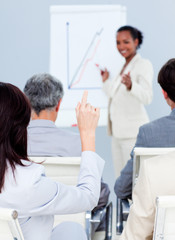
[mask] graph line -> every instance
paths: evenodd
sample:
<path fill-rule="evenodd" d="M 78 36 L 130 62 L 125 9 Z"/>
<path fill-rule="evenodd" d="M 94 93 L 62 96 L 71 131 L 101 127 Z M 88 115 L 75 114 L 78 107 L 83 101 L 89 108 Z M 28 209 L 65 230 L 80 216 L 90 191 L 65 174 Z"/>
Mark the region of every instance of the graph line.
<path fill-rule="evenodd" d="M 93 46 L 95 41 L 98 36 L 100 36 L 103 31 L 103 28 L 100 29 L 100 31 L 96 32 L 93 37 L 92 40 L 89 45 L 81 61 L 74 74 L 70 84 L 69 83 L 69 59 L 70 55 L 69 48 L 69 22 L 66 23 L 67 27 L 67 32 L 66 30 L 67 37 L 67 75 L 68 89 L 69 89 L 74 85 L 75 79 L 79 72 L 89 52 Z M 98 47 L 97 44 L 96 47 Z"/>
<path fill-rule="evenodd" d="M 93 53 L 91 57 L 85 61 L 83 68 L 80 74 L 79 78 L 75 83 L 74 81 L 70 87 L 71 88 L 80 82 L 84 73 L 87 66 L 90 61 L 92 61 L 92 60 L 94 57 L 96 52 L 101 40 L 99 40 L 96 45 Z"/>
<path fill-rule="evenodd" d="M 69 87 L 69 22 L 67 22 L 66 25 L 67 25 L 66 30 L 67 34 L 66 32 L 67 36 L 67 84 Z"/>

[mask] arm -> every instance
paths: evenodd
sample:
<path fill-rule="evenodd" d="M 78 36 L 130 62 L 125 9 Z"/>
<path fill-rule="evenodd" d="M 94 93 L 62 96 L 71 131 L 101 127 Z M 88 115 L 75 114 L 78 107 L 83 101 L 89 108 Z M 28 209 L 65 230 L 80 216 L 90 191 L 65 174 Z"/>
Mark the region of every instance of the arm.
<path fill-rule="evenodd" d="M 131 198 L 132 192 L 132 184 L 133 166 L 133 162 L 134 152 L 133 154 L 134 147 L 131 153 L 131 158 L 127 163 L 121 172 L 120 176 L 117 179 L 115 183 L 114 190 L 117 196 L 122 199 Z M 135 147 L 142 147 L 146 146 L 146 138 L 145 134 L 144 127 L 140 127 L 136 142 Z"/>
<path fill-rule="evenodd" d="M 114 191 L 117 196 L 118 197 L 122 199 L 131 198 L 132 192 L 132 181 L 133 163 L 133 151 L 132 149 L 131 158 L 127 163 L 121 172 L 119 177 L 117 179 L 114 186 Z"/>
<path fill-rule="evenodd" d="M 103 84 L 103 90 L 107 96 L 108 98 L 112 98 L 114 94 L 118 87 L 119 87 L 120 83 L 121 82 L 117 81 L 118 76 L 116 77 L 112 80 L 109 79 L 109 73 L 106 68 L 105 71 L 101 71 L 102 80 Z"/>
<path fill-rule="evenodd" d="M 133 77 L 136 78 L 134 81 L 132 81 L 132 86 L 130 91 L 128 92 L 137 98 L 138 100 L 144 104 L 149 104 L 152 100 L 152 94 L 153 96 L 152 89 L 153 70 L 152 64 L 147 60 L 145 60 L 141 62 L 136 65 L 138 73 L 134 76 Z M 132 71 L 131 73 L 131 80 L 132 80 Z"/>
<path fill-rule="evenodd" d="M 107 96 L 108 97 L 109 97 L 110 99 L 111 95 L 112 81 L 108 79 L 109 80 L 106 80 L 103 84 L 103 88 L 102 86 L 103 90 Z"/>
<path fill-rule="evenodd" d="M 109 80 L 109 73 L 106 68 L 105 71 L 101 71 L 102 80 L 103 84 L 103 90 L 110 99 L 111 95 L 112 82 L 113 81 Z"/>
<path fill-rule="evenodd" d="M 133 204 L 131 205 L 130 212 L 128 217 L 127 222 L 121 237 L 120 240 L 150 240 L 152 239 L 152 235 L 154 222 L 155 208 L 155 204 L 151 196 L 151 185 L 149 181 L 149 176 L 147 168 L 146 162 L 145 160 L 141 166 L 140 172 L 137 183 L 134 189 L 133 196 Z"/>
<path fill-rule="evenodd" d="M 28 206 L 28 210 L 22 212 L 21 215 L 40 215 L 68 214 L 80 212 L 93 209 L 97 205 L 100 193 L 100 187 L 102 171 L 104 166 L 104 162 L 95 152 L 95 130 L 98 122 L 99 116 L 99 110 L 86 103 L 87 101 L 87 92 L 85 92 L 81 102 L 77 106 L 76 111 L 78 126 L 79 127 L 82 144 L 82 161 L 78 181 L 78 185 L 75 187 L 71 186 L 67 186 L 63 184 L 56 182 L 46 177 L 43 173 L 39 172 L 38 177 L 35 178 L 35 181 L 31 188 L 31 193 L 28 200 L 30 204 L 25 204 Z M 36 201 L 32 201 L 33 198 Z"/>

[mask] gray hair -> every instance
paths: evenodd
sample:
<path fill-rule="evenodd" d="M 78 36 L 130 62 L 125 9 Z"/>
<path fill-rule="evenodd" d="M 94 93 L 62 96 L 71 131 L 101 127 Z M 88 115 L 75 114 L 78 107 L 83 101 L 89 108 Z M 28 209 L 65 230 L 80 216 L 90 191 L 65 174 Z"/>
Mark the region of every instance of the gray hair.
<path fill-rule="evenodd" d="M 24 88 L 24 92 L 25 94 L 28 98 L 31 104 L 32 109 L 34 110 L 37 115 L 43 110 L 51 110 L 55 107 L 56 107 L 59 101 L 63 96 L 64 95 L 63 86 L 61 82 L 57 79 L 49 74 L 44 73 L 42 74 L 37 74 L 31 77 L 27 82 Z"/>

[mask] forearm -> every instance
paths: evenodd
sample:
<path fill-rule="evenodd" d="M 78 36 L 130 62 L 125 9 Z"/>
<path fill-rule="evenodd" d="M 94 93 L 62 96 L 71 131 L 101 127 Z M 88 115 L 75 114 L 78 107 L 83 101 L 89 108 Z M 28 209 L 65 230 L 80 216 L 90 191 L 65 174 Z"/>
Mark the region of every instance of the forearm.
<path fill-rule="evenodd" d="M 117 179 L 115 183 L 114 190 L 117 196 L 118 197 L 122 199 L 129 198 L 131 197 L 132 193 L 132 177 L 133 165 L 133 161 L 131 158 L 127 163 L 123 170 L 122 169 L 121 174 Z"/>
<path fill-rule="evenodd" d="M 103 84 L 103 88 L 102 86 L 103 90 L 107 96 L 108 97 L 110 98 L 111 97 L 111 93 L 112 81 L 108 79 L 109 80 L 106 80 Z"/>

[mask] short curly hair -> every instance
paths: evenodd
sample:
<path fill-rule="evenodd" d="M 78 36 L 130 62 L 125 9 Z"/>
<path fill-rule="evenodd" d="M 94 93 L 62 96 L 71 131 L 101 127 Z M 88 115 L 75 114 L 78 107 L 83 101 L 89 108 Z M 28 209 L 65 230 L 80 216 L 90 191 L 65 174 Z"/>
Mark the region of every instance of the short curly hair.
<path fill-rule="evenodd" d="M 51 75 L 46 73 L 41 73 L 43 74 L 37 74 L 31 77 L 27 82 L 24 88 L 24 92 L 28 99 L 29 99 L 32 109 L 39 117 L 40 112 L 43 110 L 52 110 L 58 103 L 61 98 L 62 98 L 64 94 L 63 87 L 62 83 L 57 79 Z"/>

